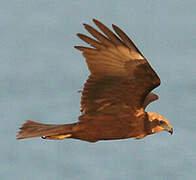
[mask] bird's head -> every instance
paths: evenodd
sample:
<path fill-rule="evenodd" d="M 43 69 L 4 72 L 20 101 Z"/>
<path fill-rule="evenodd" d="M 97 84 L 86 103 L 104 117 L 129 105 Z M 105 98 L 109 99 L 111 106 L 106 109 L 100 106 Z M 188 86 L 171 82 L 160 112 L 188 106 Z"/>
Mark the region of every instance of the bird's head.
<path fill-rule="evenodd" d="M 157 133 L 161 131 L 166 131 L 170 133 L 171 134 L 173 133 L 173 129 L 169 121 L 165 118 L 159 114 L 157 113 L 151 112 L 147 112 L 149 121 L 151 121 L 151 127 L 152 133 Z"/>

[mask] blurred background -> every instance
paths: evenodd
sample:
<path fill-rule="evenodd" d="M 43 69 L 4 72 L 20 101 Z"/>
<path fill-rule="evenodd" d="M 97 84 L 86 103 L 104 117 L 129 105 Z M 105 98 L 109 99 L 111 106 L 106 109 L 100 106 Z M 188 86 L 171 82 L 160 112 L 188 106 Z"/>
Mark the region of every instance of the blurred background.
<path fill-rule="evenodd" d="M 156 0 L 125 0 L 121 1 L 107 0 L 85 0 L 81 1 L 47 0 L 13 0 L 9 1 L 4 0 L 0 2 L 0 120 L 0 136 L 1 140 L 0 151 L 0 179 L 29 180 L 124 180 L 132 179 L 170 180 L 194 180 L 196 176 L 195 170 L 196 166 L 196 84 L 196 0 L 190 0 Z M 73 48 L 74 45 L 80 45 L 85 44 L 75 36 L 77 32 L 86 33 L 81 23 L 88 23 L 92 25 L 92 18 L 96 18 L 111 28 L 112 23 L 117 25 L 129 35 L 159 75 L 162 81 L 161 86 L 154 91 L 161 98 L 149 106 L 147 110 L 159 113 L 168 118 L 173 126 L 175 133 L 171 136 L 165 132 L 150 136 L 140 140 L 131 139 L 114 141 L 102 141 L 93 144 L 76 140 L 52 141 L 46 141 L 39 138 L 18 141 L 14 138 L 19 127 L 28 119 L 46 123 L 67 123 L 76 122 L 80 113 L 79 109 L 80 95 L 77 91 L 82 89 L 89 72 L 81 53 Z"/>

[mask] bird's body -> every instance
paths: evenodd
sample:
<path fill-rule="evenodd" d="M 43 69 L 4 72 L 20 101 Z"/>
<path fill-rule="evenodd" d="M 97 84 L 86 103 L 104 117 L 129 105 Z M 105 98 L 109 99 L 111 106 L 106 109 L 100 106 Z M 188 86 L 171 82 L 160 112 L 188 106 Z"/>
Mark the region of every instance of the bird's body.
<path fill-rule="evenodd" d="M 146 114 L 143 114 L 139 119 L 129 112 L 124 113 L 123 111 L 117 114 L 101 113 L 99 113 L 90 115 L 86 115 L 79 117 L 80 121 L 75 128 L 75 133 L 73 133 L 73 137 L 75 138 L 93 142 L 100 140 L 106 140 L 123 139 L 127 138 L 140 136 L 143 132 L 148 130 L 148 128 L 145 123 L 147 119 L 147 118 Z M 146 135 L 148 134 L 144 134 L 144 136 Z"/>
<path fill-rule="evenodd" d="M 77 123 L 64 125 L 52 125 L 42 124 L 31 121 L 24 123 L 17 137 L 19 139 L 31 137 L 43 137 L 46 139 L 56 139 L 73 138 L 93 142 L 100 140 L 109 140 L 129 138 L 133 137 L 139 139 L 151 134 L 166 130 L 172 133 L 172 128 L 167 119 L 156 113 L 145 112 L 145 109 L 147 105 L 158 98 L 158 96 L 150 92 L 160 84 L 160 79 L 144 57 L 133 43 L 121 29 L 114 25 L 113 28 L 117 35 L 116 35 L 99 21 L 93 20 L 96 25 L 104 34 L 102 34 L 87 24 L 83 24 L 87 30 L 96 40 L 82 34 L 77 34 L 80 38 L 92 46 L 94 48 L 79 46 L 75 46 L 78 50 L 82 51 L 91 74 L 85 84 L 82 92 L 81 105 L 81 115 Z"/>

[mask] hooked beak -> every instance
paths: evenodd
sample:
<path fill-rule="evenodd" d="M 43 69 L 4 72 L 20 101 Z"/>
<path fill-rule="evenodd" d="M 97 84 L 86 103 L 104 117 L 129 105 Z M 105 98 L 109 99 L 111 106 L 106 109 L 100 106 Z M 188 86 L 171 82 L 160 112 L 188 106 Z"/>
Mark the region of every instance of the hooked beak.
<path fill-rule="evenodd" d="M 173 128 L 172 128 L 168 131 L 172 136 L 173 132 Z"/>

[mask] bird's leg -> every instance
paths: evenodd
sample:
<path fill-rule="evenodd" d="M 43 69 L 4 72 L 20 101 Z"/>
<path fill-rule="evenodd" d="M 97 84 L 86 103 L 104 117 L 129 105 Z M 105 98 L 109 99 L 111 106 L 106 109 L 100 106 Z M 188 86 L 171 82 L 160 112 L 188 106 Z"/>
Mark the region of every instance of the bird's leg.
<path fill-rule="evenodd" d="M 64 140 L 62 139 L 68 138 L 72 136 L 72 134 L 65 134 L 67 135 L 63 135 L 49 136 L 43 136 L 40 138 L 44 139 L 57 140 Z"/>

